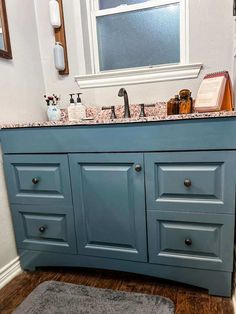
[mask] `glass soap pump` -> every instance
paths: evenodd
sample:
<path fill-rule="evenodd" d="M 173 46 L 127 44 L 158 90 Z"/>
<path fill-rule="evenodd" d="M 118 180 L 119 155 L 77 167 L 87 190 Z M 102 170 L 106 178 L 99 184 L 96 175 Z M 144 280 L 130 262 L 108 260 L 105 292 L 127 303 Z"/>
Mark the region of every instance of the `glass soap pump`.
<path fill-rule="evenodd" d="M 81 120 L 85 118 L 86 118 L 86 108 L 84 104 L 83 105 L 81 99 L 80 95 L 83 93 L 77 93 L 77 100 L 75 106 L 75 116 L 76 120 Z"/>
<path fill-rule="evenodd" d="M 68 120 L 70 121 L 74 121 L 76 120 L 75 113 L 75 105 L 73 96 L 76 94 L 69 94 L 70 96 L 70 104 L 68 108 Z"/>

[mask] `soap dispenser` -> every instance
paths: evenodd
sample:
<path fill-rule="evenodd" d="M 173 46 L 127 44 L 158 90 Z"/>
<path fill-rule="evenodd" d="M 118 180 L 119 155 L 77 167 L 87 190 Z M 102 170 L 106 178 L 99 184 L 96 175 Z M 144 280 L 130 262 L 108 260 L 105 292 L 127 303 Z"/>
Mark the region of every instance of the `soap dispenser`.
<path fill-rule="evenodd" d="M 68 108 L 68 120 L 71 121 L 76 121 L 75 108 L 75 104 L 73 96 L 76 94 L 70 94 L 70 104 Z"/>
<path fill-rule="evenodd" d="M 85 118 L 86 118 L 86 108 L 82 103 L 80 96 L 83 93 L 77 93 L 77 99 L 75 107 L 75 116 L 76 120 L 81 120 Z"/>

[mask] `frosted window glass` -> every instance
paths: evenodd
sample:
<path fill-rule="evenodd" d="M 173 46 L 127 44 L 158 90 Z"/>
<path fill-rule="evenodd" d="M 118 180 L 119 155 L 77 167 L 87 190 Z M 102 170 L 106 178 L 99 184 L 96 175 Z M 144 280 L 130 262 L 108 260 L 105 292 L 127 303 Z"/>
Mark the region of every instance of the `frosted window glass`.
<path fill-rule="evenodd" d="M 100 68 L 101 71 L 108 70 L 156 65 L 180 62 L 180 13 L 179 4 L 166 5 L 168 6 L 129 12 L 110 15 L 97 17 L 98 40 Z"/>
<path fill-rule="evenodd" d="M 141 3 L 149 1 L 150 0 L 101 0 L 99 1 L 100 5 L 99 3 L 99 7 L 101 10 L 104 9 L 113 8 L 123 4 L 129 4 L 127 5 Z"/>

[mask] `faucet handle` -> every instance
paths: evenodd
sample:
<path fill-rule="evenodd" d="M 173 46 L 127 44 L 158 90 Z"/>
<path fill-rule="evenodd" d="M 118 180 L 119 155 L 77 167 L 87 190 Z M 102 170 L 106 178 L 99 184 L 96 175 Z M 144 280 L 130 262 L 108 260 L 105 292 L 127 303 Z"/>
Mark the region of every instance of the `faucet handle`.
<path fill-rule="evenodd" d="M 155 104 L 140 104 L 141 109 L 139 117 L 146 117 L 145 110 L 145 106 L 146 108 L 151 107 L 155 107 Z"/>
<path fill-rule="evenodd" d="M 110 119 L 112 119 L 112 120 L 117 118 L 116 115 L 115 110 L 115 106 L 111 106 L 107 107 L 102 107 L 102 110 L 111 110 L 111 114 Z"/>

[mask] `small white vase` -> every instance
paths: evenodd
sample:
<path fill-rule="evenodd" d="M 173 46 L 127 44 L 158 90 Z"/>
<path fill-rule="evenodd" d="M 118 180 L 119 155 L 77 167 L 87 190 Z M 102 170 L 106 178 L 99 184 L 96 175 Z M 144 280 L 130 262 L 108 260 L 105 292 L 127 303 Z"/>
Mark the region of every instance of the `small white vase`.
<path fill-rule="evenodd" d="M 50 105 L 49 107 L 48 105 L 47 114 L 49 121 L 59 121 L 61 117 L 61 112 L 57 105 Z"/>

